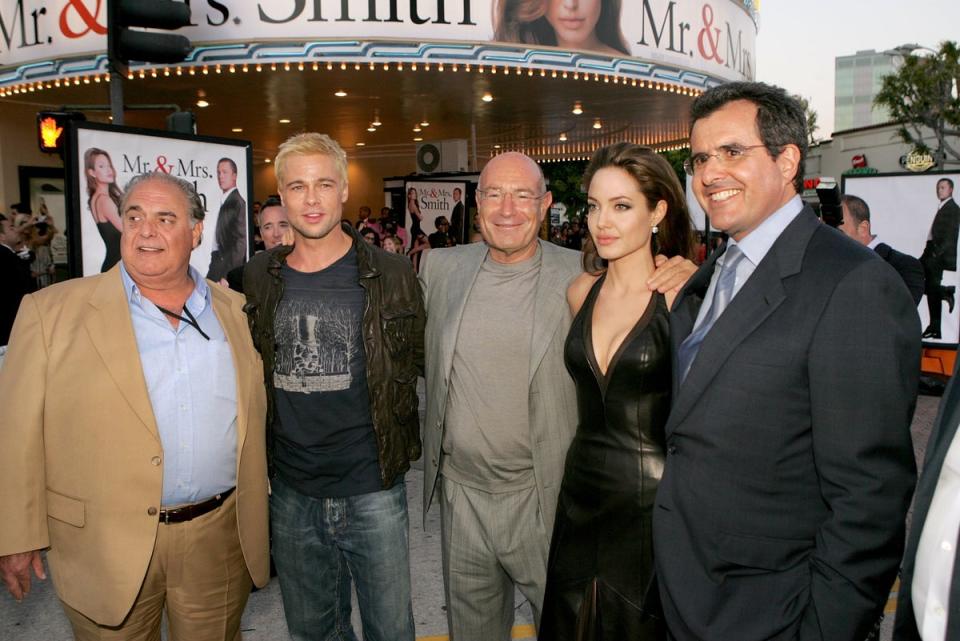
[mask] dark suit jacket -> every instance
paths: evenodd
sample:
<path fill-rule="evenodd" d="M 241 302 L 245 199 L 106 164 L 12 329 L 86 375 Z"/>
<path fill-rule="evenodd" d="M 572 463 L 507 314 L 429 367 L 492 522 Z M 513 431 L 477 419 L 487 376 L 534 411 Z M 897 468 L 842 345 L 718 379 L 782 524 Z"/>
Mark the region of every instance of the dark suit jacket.
<path fill-rule="evenodd" d="M 246 202 L 235 189 L 224 202 L 219 211 L 215 235 L 217 248 L 211 257 L 210 268 L 206 277 L 211 280 L 218 281 L 226 276 L 229 271 L 244 264 L 247 258 L 247 229 Z"/>
<path fill-rule="evenodd" d="M 33 283 L 28 262 L 20 258 L 10 249 L 4 245 L 0 245 L 0 345 L 8 345 L 10 333 L 22 299 L 27 294 L 33 290 Z"/>
<path fill-rule="evenodd" d="M 450 219 L 450 232 L 455 239 L 457 244 L 465 243 L 469 240 L 463 237 L 464 215 L 464 205 L 462 201 L 458 201 L 453 208 Z"/>
<path fill-rule="evenodd" d="M 957 379 L 960 368 L 959 359 L 950 383 L 945 391 L 934 427 L 927 445 L 924 465 L 916 491 L 912 524 L 903 563 L 893 638 L 897 641 L 920 641 L 912 600 L 912 583 L 914 576 L 916 554 L 920 538 L 947 452 L 955 436 L 960 418 L 960 384 Z M 960 605 L 960 563 L 955 563 L 953 569 L 946 637 L 946 641 L 960 641 L 960 615 L 957 610 Z"/>
<path fill-rule="evenodd" d="M 900 252 L 884 243 L 879 243 L 874 249 L 878 255 L 889 263 L 899 274 L 913 297 L 915 304 L 919 304 L 924 294 L 925 280 L 923 266 L 917 258 Z"/>
<path fill-rule="evenodd" d="M 881 612 L 897 570 L 903 546 L 904 520 L 916 477 L 909 427 L 914 408 L 920 360 L 920 322 L 914 305 L 896 273 L 873 252 L 818 221 L 808 206 L 789 224 L 705 338 L 685 382 L 676 389 L 667 428 L 667 458 L 654 509 L 654 547 L 665 620 L 677 641 L 862 641 Z M 705 294 L 719 251 L 693 276 L 675 302 L 670 322 L 674 351 L 693 328 L 697 306 L 688 302 Z"/>
<path fill-rule="evenodd" d="M 941 270 L 956 271 L 957 255 L 958 229 L 960 231 L 960 206 L 951 198 L 937 211 L 931 227 L 931 238 L 924 253 L 932 263 Z"/>

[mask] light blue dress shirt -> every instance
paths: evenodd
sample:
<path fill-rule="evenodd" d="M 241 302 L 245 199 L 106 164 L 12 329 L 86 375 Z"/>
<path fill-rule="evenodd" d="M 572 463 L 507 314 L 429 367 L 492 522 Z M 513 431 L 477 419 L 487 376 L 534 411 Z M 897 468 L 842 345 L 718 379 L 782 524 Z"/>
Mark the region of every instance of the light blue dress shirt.
<path fill-rule="evenodd" d="M 236 486 L 237 438 L 237 402 L 235 369 L 229 344 L 213 309 L 210 289 L 197 270 L 191 267 L 189 272 L 195 286 L 185 305 L 210 340 L 205 339 L 190 323 L 180 321 L 175 329 L 155 304 L 142 295 L 121 262 L 122 281 L 126 293 L 143 372 L 164 452 L 162 506 L 172 506 L 204 500 Z"/>
<path fill-rule="evenodd" d="M 728 246 L 738 245 L 745 258 L 737 263 L 735 281 L 731 302 L 782 233 L 803 209 L 803 200 L 797 195 L 766 219 L 738 243 L 732 238 L 728 238 Z M 721 255 L 712 276 L 710 284 L 704 298 L 705 304 L 701 306 L 695 324 L 697 328 L 709 312 L 709 301 L 713 300 L 716 285 L 725 256 Z"/>

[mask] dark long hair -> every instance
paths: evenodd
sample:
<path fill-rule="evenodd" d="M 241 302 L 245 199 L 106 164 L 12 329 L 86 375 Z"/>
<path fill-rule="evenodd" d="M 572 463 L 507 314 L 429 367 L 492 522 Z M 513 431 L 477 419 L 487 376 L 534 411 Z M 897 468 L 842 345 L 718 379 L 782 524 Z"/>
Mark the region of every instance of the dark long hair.
<path fill-rule="evenodd" d="M 91 147 L 84 154 L 84 174 L 87 180 L 88 202 L 88 207 L 91 207 L 93 196 L 97 188 L 97 179 L 89 175 L 88 171 L 94 170 L 96 157 L 101 155 L 105 157 L 114 171 L 114 182 L 109 184 L 108 194 L 119 210 L 122 197 L 122 193 L 116 182 L 116 172 L 109 154 L 103 149 Z"/>
<path fill-rule="evenodd" d="M 596 151 L 585 171 L 583 182 L 587 191 L 596 172 L 603 168 L 612 167 L 624 170 L 636 181 L 639 191 L 644 195 L 649 209 L 653 210 L 661 200 L 667 204 L 667 213 L 658 225 L 659 232 L 652 236 L 651 250 L 655 254 L 692 258 L 695 244 L 693 232 L 684 191 L 671 165 L 651 148 L 627 142 L 620 142 L 602 148 Z M 606 263 L 597 253 L 591 237 L 587 235 L 583 249 L 583 263 L 585 271 L 595 274 L 605 271 Z"/>
<path fill-rule="evenodd" d="M 494 41 L 557 46 L 556 32 L 546 19 L 547 3 L 551 0 L 499 0 L 496 8 Z M 620 28 L 621 0 L 599 0 L 601 4 L 601 12 L 594 30 L 599 41 L 625 55 L 630 55 Z"/>

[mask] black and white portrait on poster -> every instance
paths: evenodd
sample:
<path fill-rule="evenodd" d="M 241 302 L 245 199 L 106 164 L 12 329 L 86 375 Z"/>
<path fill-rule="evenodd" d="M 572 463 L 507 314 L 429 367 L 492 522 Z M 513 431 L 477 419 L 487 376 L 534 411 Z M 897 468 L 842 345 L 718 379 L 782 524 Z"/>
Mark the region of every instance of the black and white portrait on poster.
<path fill-rule="evenodd" d="M 94 123 L 75 123 L 70 131 L 72 152 L 67 170 L 71 236 L 71 273 L 76 276 L 86 276 L 107 271 L 120 260 L 121 203 L 125 186 L 134 177 L 145 172 L 158 171 L 185 179 L 195 186 L 205 209 L 204 226 L 201 243 L 192 253 L 190 264 L 205 276 L 218 282 L 232 268 L 242 265 L 250 255 L 251 221 L 248 204 L 252 183 L 250 171 L 251 146 L 248 142 L 111 126 Z"/>
<path fill-rule="evenodd" d="M 923 266 L 925 279 L 924 297 L 918 306 L 926 343 L 957 344 L 960 337 L 960 310 L 956 305 L 960 283 L 957 266 L 958 234 L 960 227 L 960 209 L 955 188 L 960 187 L 960 173 L 924 173 L 920 174 L 887 174 L 843 177 L 842 192 L 862 198 L 869 207 L 872 234 L 898 251 L 918 258 Z"/>

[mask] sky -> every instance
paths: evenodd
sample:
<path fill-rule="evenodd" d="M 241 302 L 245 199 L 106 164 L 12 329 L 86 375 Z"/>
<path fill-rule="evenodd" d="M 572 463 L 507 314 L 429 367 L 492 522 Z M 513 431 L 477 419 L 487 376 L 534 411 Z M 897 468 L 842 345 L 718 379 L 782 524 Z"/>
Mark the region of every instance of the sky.
<path fill-rule="evenodd" d="M 835 58 L 870 49 L 879 51 L 893 48 L 905 43 L 918 44 L 936 49 L 942 40 L 960 41 L 960 0 L 761 0 L 760 5 L 760 21 L 756 44 L 756 79 L 781 86 L 791 93 L 807 97 L 818 116 L 817 138 L 828 139 L 833 130 Z"/>

